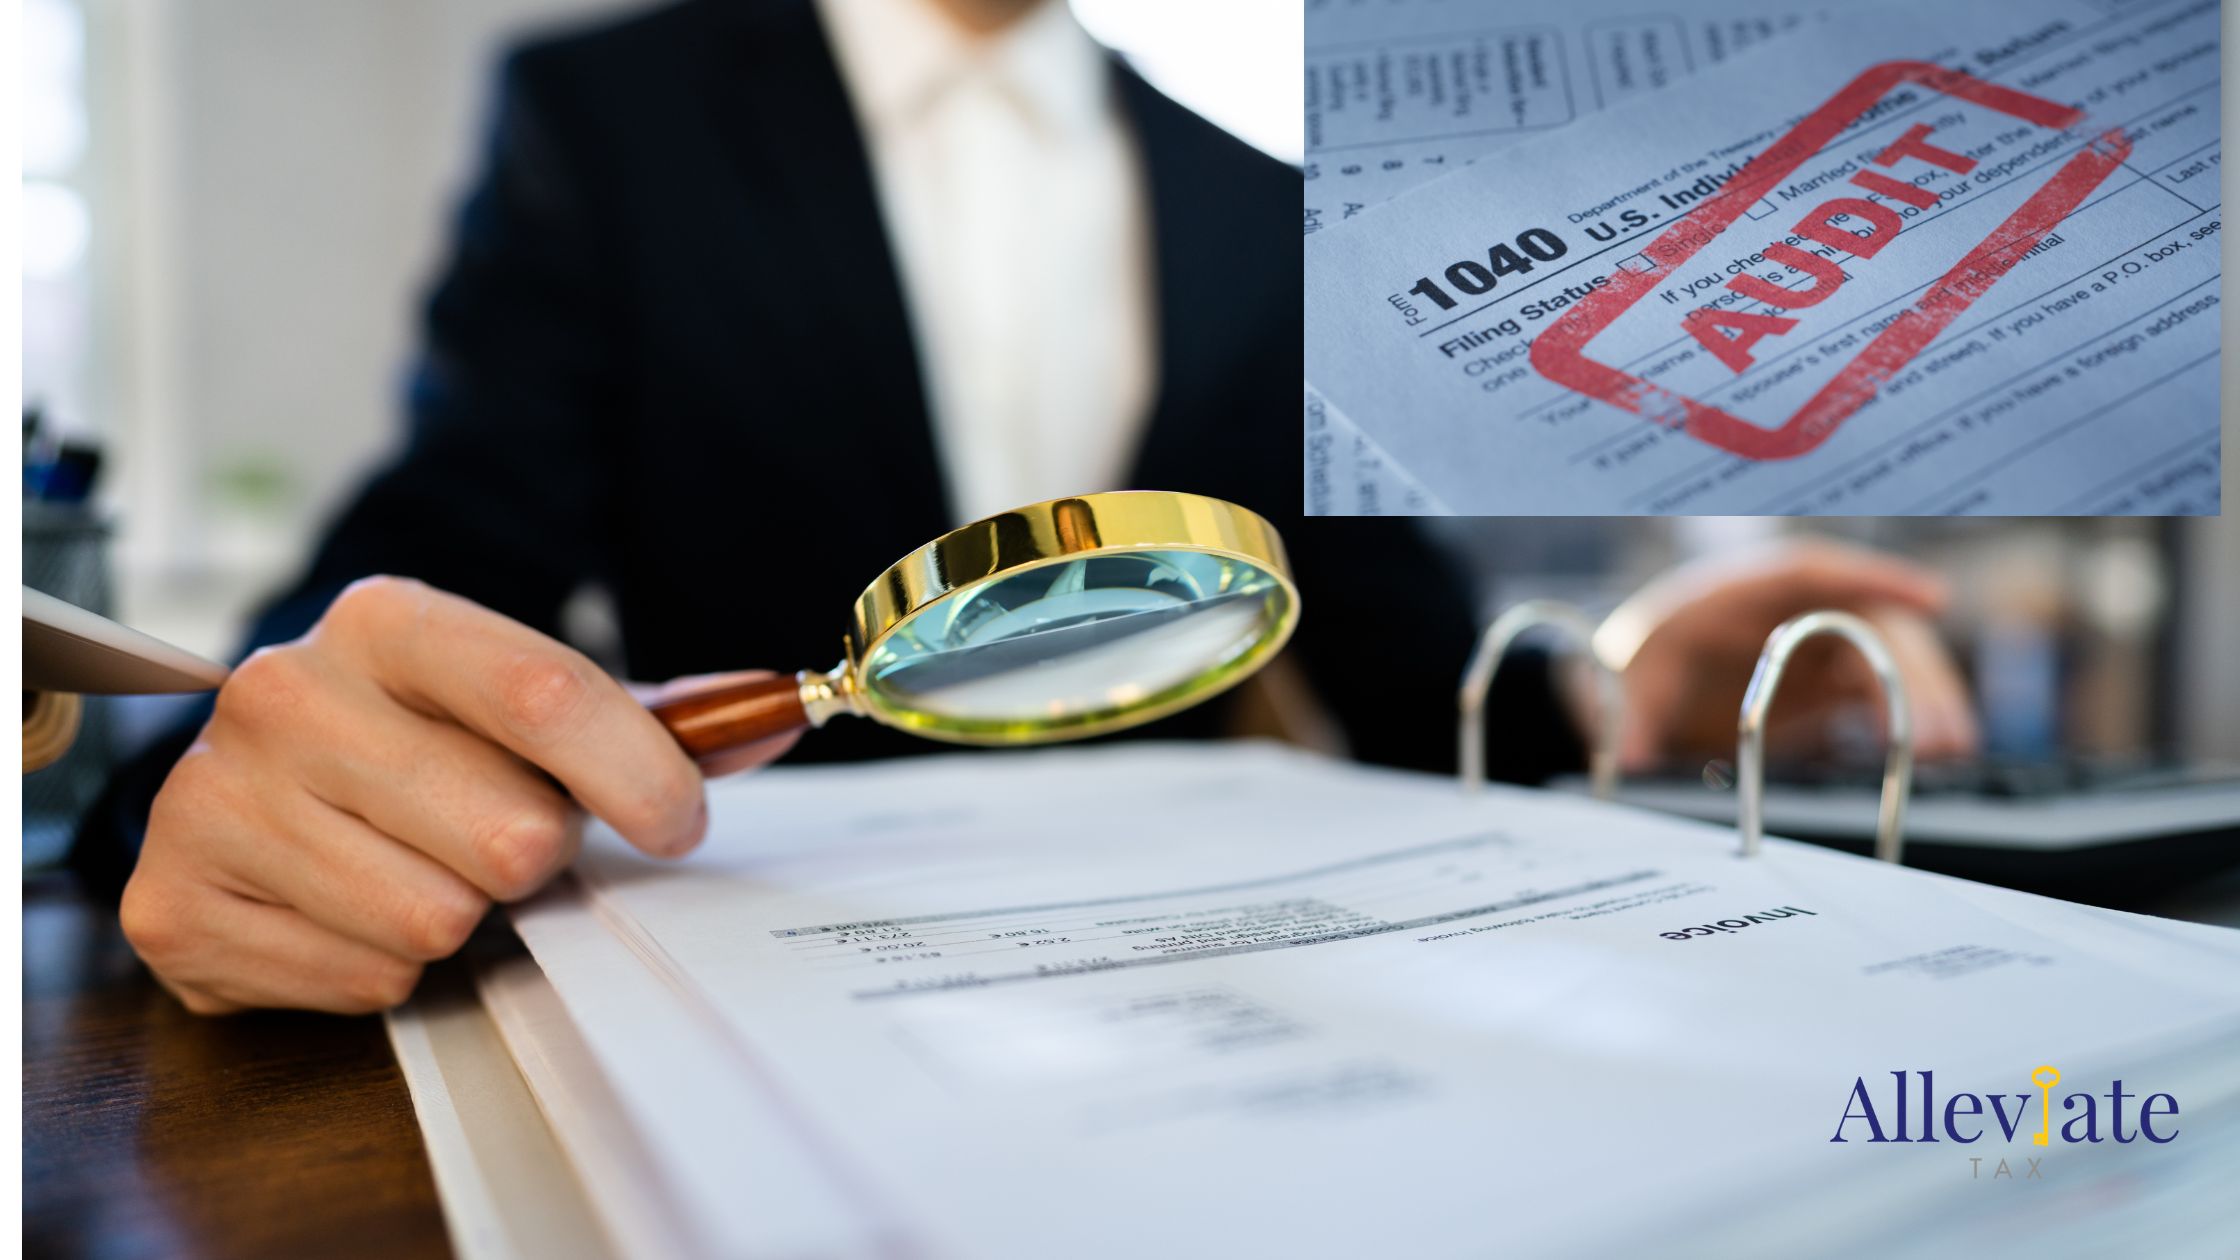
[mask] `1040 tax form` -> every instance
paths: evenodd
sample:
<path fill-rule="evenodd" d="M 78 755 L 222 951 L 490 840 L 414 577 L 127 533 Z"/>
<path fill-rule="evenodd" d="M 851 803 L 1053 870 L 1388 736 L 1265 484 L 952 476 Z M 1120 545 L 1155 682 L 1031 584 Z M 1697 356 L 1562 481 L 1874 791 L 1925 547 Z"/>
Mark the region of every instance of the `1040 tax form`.
<path fill-rule="evenodd" d="M 2212 0 L 2065 1 L 1889 10 L 1807 24 L 1684 81 L 1486 157 L 1307 238 L 1308 382 L 1446 509 L 1471 514 L 2214 513 L 2219 503 L 2219 12 Z"/>
<path fill-rule="evenodd" d="M 1803 13 L 1822 7 L 1802 0 L 1695 0 L 1679 12 L 1647 13 L 1633 0 L 1576 0 L 1521 15 L 1515 5 L 1477 0 L 1459 5 L 1445 0 L 1310 0 L 1306 13 L 1304 223 L 1308 233 L 1343 222 L 1381 201 L 1530 135 L 1563 127 L 1603 108 L 1649 93 L 1800 25 Z"/>
<path fill-rule="evenodd" d="M 1137 745 L 766 772 L 712 788 L 710 841 L 683 865 L 652 862 L 596 829 L 577 872 L 582 889 L 517 908 L 515 923 L 629 1114 L 678 1226 L 706 1254 L 1006 1256 L 1602 1254 L 1680 1236 L 1757 1251 L 1906 1253 L 1889 1231 L 1933 1227 L 1941 1198 L 1968 1192 L 1969 1156 L 2040 1155 L 2102 1223 L 2128 1229 L 2169 1206 L 2155 1191 L 2233 1154 L 2219 1120 L 2240 1025 L 2240 933 L 2089 909 L 1776 841 L 1744 861 L 1731 831 L 1518 788 L 1465 796 L 1447 779 L 1368 770 L 1271 747 Z M 2156 1139 L 2033 1148 L 2012 1095 L 2049 1061 L 2078 1089 L 2123 1081 L 2127 1133 L 2152 1093 Z M 1920 1130 L 1921 1084 L 1894 1105 L 1890 1072 L 1922 1069 L 1935 1089 L 2000 1093 L 1980 1145 L 1872 1143 L 1860 1110 Z M 2010 1240 L 2070 1219 L 2042 1204 L 1974 1197 L 1957 1205 Z M 1837 1184 L 1859 1220 L 1833 1240 L 1813 1188 Z M 2197 1228 L 2183 1211 L 2156 1228 Z"/>
<path fill-rule="evenodd" d="M 1803 18 L 1765 0 L 1694 0 L 1684 14 L 1644 14 L 1632 0 L 1571 0 L 1556 11 L 1525 16 L 1499 0 L 1456 4 L 1440 0 L 1310 0 L 1306 15 L 1306 233 L 1342 222 L 1394 195 L 1532 135 L 1562 127 L 1601 108 L 1655 90 L 1799 25 Z M 1440 515 L 1452 511 L 1310 385 L 1306 392 L 1304 508 L 1311 515 Z"/>

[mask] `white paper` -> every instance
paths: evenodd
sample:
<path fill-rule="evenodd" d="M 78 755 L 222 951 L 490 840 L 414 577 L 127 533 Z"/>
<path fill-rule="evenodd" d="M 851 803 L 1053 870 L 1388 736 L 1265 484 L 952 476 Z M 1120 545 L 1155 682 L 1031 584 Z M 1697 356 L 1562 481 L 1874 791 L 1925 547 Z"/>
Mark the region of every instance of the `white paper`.
<path fill-rule="evenodd" d="M 1308 382 L 1454 512 L 1504 514 L 2213 513 L 2221 500 L 2217 386 L 2219 239 L 2218 6 L 2210 0 L 2035 0 L 2014 3 L 1874 9 L 1811 23 L 1656 93 L 1520 142 L 1307 238 Z M 1659 287 L 1589 343 L 1589 357 L 1770 430 L 1798 412 L 1867 342 L 2104 131 L 2121 126 L 2133 150 L 2052 232 L 1815 448 L 1788 458 L 1750 459 L 1669 426 L 1669 410 L 1640 415 L 1547 380 L 1526 348 L 1621 267 L 1658 270 Z M 1830 196 L 1866 194 L 1849 182 L 1860 171 L 1912 179 L 1946 199 L 1913 215 L 1873 257 L 1836 256 L 1847 278 L 1790 331 L 1758 342 L 1739 373 L 1692 340 L 1679 320 L 1728 288 L 1734 265 L 1800 291 L 1802 274 L 1749 261 Z M 1658 266 L 1641 249 L 1715 196 L 1736 170 L 1870 66 L 1922 59 L 2086 111 L 2084 123 L 2055 132 L 1918 84 L 1904 85 L 1685 262 Z M 1904 156 L 1887 168 L 1868 163 L 1918 122 L 1932 125 L 1927 142 L 1974 157 L 1965 175 Z M 1495 245 L 1529 265 L 1470 295 L 1490 272 Z"/>
<path fill-rule="evenodd" d="M 1406 0 L 1367 5 L 1327 1 L 1309 5 L 1306 28 L 1306 233 L 1342 222 L 1379 202 L 1532 135 L 1667 84 L 1800 24 L 1802 8 L 1753 0 L 1694 0 L 1685 15 L 1645 14 L 1630 0 L 1579 0 L 1523 20 L 1506 0 L 1478 0 L 1461 4 Z M 1307 392 L 1305 512 L 1310 515 L 1448 515 L 1452 510 L 1310 385 Z"/>
<path fill-rule="evenodd" d="M 1342 223 L 1381 201 L 1539 132 L 1559 129 L 1608 106 L 1652 92 L 1793 28 L 1824 5 L 1801 0 L 1699 0 L 1661 12 L 1632 0 L 1577 0 L 1526 9 L 1504 0 L 1392 0 L 1370 4 L 1323 0 L 1307 7 L 1305 60 L 1307 145 L 1305 230 L 1309 233 Z"/>
<path fill-rule="evenodd" d="M 660 980 L 646 988 L 718 1025 L 587 1029 L 611 1077 L 641 1075 L 656 1052 L 681 1076 L 640 1090 L 639 1106 L 672 1107 L 724 1073 L 714 1062 L 687 1069 L 675 1042 L 695 1036 L 771 1090 L 913 1251 L 960 1256 L 1593 1254 L 1660 1241 L 1674 1221 L 1750 1221 L 1757 1197 L 1841 1177 L 1947 1190 L 1972 1154 L 2040 1155 L 2023 1136 L 1967 1149 L 1829 1143 L 1855 1079 L 1927 1067 L 1952 1089 L 2028 1091 L 2021 1075 L 2051 1057 L 2077 1086 L 2151 1067 L 2157 1055 L 2240 1027 L 2240 933 L 2092 910 L 1780 842 L 1744 862 L 1729 831 L 1518 789 L 1465 797 L 1446 779 L 1367 771 L 1276 749 L 1150 747 L 962 755 L 883 766 L 766 772 L 714 789 L 711 841 L 680 868 L 654 863 L 597 833 L 578 870 L 601 916 Z M 2054 1166 L 2114 1188 L 2092 1202 L 2101 1214 L 2151 1198 L 2156 1170 L 2192 1149 L 2056 1148 Z M 523 933 L 571 1011 L 612 1007 L 553 937 Z M 670 1157 L 720 1181 L 722 1135 Z M 2132 1088 L 2203 1090 L 2198 1062 Z"/>
<path fill-rule="evenodd" d="M 615 1254 L 585 1198 L 574 1169 L 542 1117 L 528 1066 L 520 1063 L 476 998 L 465 960 L 455 958 L 431 967 L 409 1002 L 385 1014 L 391 1044 L 410 1093 L 440 1198 L 453 1251 L 462 1260 L 610 1260 Z M 515 959 L 533 973 L 535 964 Z"/>
<path fill-rule="evenodd" d="M 626 923 L 618 925 L 566 880 L 513 911 L 514 925 L 571 1018 L 576 1040 L 559 1038 L 538 1049 L 521 1002 L 508 1008 L 502 993 L 494 1010 L 518 1059 L 543 1054 L 548 1061 L 524 1068 L 565 1150 L 610 1140 L 609 1099 L 633 1128 L 633 1143 L 578 1162 L 587 1192 L 618 1247 L 632 1257 L 810 1257 L 883 1254 L 890 1231 L 877 1209 L 848 1184 L 830 1150 L 820 1144 L 708 1009 L 697 988 L 679 983 L 652 943 Z M 613 1159 L 637 1165 L 627 1180 L 614 1174 Z M 596 1067 L 566 1062 L 581 1049 Z"/>
<path fill-rule="evenodd" d="M 589 1011 L 582 1022 L 572 1017 L 536 961 L 517 953 L 478 965 L 474 987 L 520 1078 L 534 1097 L 544 1124 L 575 1173 L 569 1191 L 582 1198 L 616 1253 L 628 1256 L 680 1256 L 710 1249 L 695 1239 L 692 1214 L 683 1209 L 663 1174 L 664 1162 L 646 1140 L 659 1121 L 642 1128 L 624 1105 L 583 1035 L 584 1025 L 614 1026 L 606 1010 Z M 559 914 L 551 903 L 576 895 L 562 889 L 535 913 L 539 931 L 550 933 Z M 600 931 L 581 932 L 582 940 L 595 944 L 612 940 Z M 623 987 L 640 994 L 650 977 L 634 977 L 639 983 Z"/>
<path fill-rule="evenodd" d="M 1451 514 L 1444 506 L 1313 388 L 1305 390 L 1305 514 L 1310 515 L 1369 516 L 1426 516 Z"/>

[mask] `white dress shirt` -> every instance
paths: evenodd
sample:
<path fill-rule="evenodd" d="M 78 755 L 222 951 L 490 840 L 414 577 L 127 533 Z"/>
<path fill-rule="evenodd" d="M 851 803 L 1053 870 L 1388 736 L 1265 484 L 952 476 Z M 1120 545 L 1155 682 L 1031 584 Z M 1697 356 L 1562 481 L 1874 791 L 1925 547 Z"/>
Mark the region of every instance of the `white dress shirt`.
<path fill-rule="evenodd" d="M 1106 58 L 1060 0 L 1046 0 L 1008 27 L 984 37 L 965 32 L 926 0 L 817 0 L 863 132 L 916 339 L 950 502 L 961 523 L 1042 499 L 1123 487 L 1155 389 L 1155 318 L 1148 217 L 1140 159 L 1114 93 Z"/>

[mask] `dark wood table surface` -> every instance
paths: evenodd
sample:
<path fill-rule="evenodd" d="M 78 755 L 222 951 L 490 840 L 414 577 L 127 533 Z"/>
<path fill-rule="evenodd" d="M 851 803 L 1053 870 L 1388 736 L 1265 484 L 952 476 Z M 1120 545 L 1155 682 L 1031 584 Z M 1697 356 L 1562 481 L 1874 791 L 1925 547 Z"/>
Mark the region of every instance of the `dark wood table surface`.
<path fill-rule="evenodd" d="M 146 975 L 117 930 L 113 909 L 82 897 L 66 876 L 46 876 L 24 885 L 23 1128 L 24 1254 L 43 1257 L 445 1257 L 451 1255 L 437 1197 L 408 1093 L 379 1020 L 270 1012 L 207 1020 L 188 1014 Z"/>

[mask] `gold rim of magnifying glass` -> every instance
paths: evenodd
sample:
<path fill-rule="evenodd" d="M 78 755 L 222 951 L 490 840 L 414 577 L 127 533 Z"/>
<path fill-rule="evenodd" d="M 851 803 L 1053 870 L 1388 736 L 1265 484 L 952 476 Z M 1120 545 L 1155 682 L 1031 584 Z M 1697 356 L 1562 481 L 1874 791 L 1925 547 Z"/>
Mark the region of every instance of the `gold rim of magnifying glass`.
<path fill-rule="evenodd" d="M 1181 710 L 1238 684 L 1281 650 L 1297 625 L 1300 602 L 1280 537 L 1270 523 L 1252 511 L 1218 499 L 1176 492 L 1126 491 L 1076 496 L 1033 504 L 960 527 L 910 553 L 869 586 L 854 604 L 849 657 L 831 679 L 827 703 L 927 737 L 961 743 L 1014 744 L 1086 737 L 1142 724 Z M 1246 650 L 1135 704 L 1058 719 L 1026 721 L 958 720 L 890 708 L 874 696 L 858 675 L 860 663 L 873 657 L 886 638 L 928 607 L 993 580 L 1091 553 L 1113 555 L 1150 550 L 1195 552 L 1239 560 L 1269 575 L 1283 591 L 1284 608 L 1276 626 Z"/>

